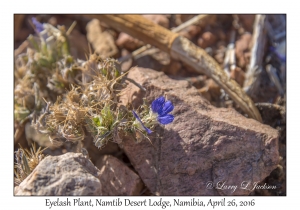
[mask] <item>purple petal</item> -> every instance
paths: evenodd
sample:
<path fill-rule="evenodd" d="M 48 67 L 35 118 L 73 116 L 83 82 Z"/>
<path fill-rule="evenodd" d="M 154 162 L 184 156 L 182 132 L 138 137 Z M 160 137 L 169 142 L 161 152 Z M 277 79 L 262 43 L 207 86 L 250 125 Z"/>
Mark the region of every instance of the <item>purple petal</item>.
<path fill-rule="evenodd" d="M 163 106 L 163 108 L 161 112 L 157 114 L 159 114 L 159 116 L 164 116 L 166 115 L 174 109 L 174 107 L 171 101 L 166 101 Z"/>
<path fill-rule="evenodd" d="M 149 135 L 150 134 L 153 132 L 145 126 L 142 122 L 138 115 L 137 115 L 135 111 L 132 111 L 135 118 L 140 122 L 142 126 L 146 131 Z"/>
<path fill-rule="evenodd" d="M 40 32 L 44 30 L 43 24 L 42 24 L 38 21 L 37 20 L 35 17 L 32 17 L 32 22 L 34 25 L 37 31 Z"/>
<path fill-rule="evenodd" d="M 163 116 L 161 116 L 157 117 L 157 119 L 161 124 L 165 125 L 170 123 L 173 122 L 174 118 L 174 116 L 170 114 L 167 115 Z"/>
<path fill-rule="evenodd" d="M 271 46 L 269 48 L 271 52 L 274 52 L 275 51 L 275 47 Z"/>
<path fill-rule="evenodd" d="M 152 111 L 158 113 L 162 111 L 164 102 L 165 102 L 165 98 L 162 96 L 158 98 L 153 101 L 151 105 Z"/>

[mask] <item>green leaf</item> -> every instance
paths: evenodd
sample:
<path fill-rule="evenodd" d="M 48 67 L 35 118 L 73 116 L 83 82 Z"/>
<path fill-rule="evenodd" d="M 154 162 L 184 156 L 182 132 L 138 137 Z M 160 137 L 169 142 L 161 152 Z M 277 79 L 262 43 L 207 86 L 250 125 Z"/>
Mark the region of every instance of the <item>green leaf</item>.
<path fill-rule="evenodd" d="M 102 123 L 103 120 L 101 116 L 97 116 L 99 117 L 95 117 L 92 119 L 94 123 L 97 127 L 99 127 L 103 124 Z"/>

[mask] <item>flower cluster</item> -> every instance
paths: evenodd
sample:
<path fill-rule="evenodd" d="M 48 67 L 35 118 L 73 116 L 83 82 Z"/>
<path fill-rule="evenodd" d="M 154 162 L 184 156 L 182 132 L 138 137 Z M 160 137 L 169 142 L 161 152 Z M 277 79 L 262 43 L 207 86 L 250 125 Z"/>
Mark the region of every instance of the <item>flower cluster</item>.
<path fill-rule="evenodd" d="M 140 118 L 134 110 L 133 113 L 134 116 L 143 128 L 149 135 L 153 132 L 146 126 L 150 126 L 157 122 L 164 125 L 171 123 L 174 119 L 174 117 L 172 114 L 168 114 L 174 109 L 172 102 L 168 100 L 166 101 L 164 97 L 162 96 L 153 101 L 151 105 L 151 108 L 148 115 L 142 119 L 140 119 Z"/>
<path fill-rule="evenodd" d="M 165 125 L 170 123 L 173 122 L 174 118 L 174 116 L 170 114 L 167 113 L 170 113 L 174 108 L 174 107 L 171 101 L 165 101 L 165 98 L 162 96 L 152 102 L 151 107 L 152 111 L 158 115 L 157 117 L 157 121 L 162 124 Z"/>

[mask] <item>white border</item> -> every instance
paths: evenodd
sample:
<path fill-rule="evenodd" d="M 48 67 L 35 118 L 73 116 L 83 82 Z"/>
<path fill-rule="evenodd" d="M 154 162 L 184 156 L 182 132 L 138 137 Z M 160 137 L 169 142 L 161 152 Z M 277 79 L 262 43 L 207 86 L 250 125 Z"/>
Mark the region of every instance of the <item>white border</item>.
<path fill-rule="evenodd" d="M 274 207 L 298 206 L 298 178 L 299 166 L 297 154 L 300 147 L 298 147 L 299 137 L 297 130 L 299 130 L 299 103 L 297 103 L 300 94 L 296 85 L 300 83 L 299 66 L 299 32 L 299 18 L 297 5 L 287 1 L 238 0 L 230 1 L 192 1 L 188 0 L 180 1 L 170 1 L 166 3 L 162 1 L 153 0 L 144 2 L 135 0 L 129 1 L 114 0 L 110 1 L 59 1 L 55 0 L 49 1 L 22 1 L 2 1 L 0 6 L 1 10 L 1 17 L 0 21 L 1 31 L 1 55 L 0 59 L 1 63 L 1 79 L 0 86 L 2 102 L 1 105 L 1 157 L 1 204 L 1 209 L 50 209 L 44 205 L 46 197 L 13 197 L 12 177 L 13 171 L 12 161 L 13 141 L 13 13 L 20 13 L 36 14 L 45 13 L 135 13 L 139 14 L 148 13 L 166 14 L 183 13 L 190 13 L 194 14 L 205 13 L 225 13 L 229 14 L 236 13 L 286 13 L 287 15 L 287 82 L 288 97 L 287 104 L 287 117 L 288 121 L 287 136 L 287 158 L 288 162 L 287 167 L 287 197 L 226 197 L 226 199 L 235 199 L 240 200 L 254 198 L 256 202 L 256 206 L 251 209 L 274 209 Z M 59 207 L 59 209 L 83 209 L 79 207 Z M 83 197 L 84 200 L 95 199 L 95 197 Z M 171 201 L 175 197 L 162 197 Z M 145 197 L 132 197 L 132 199 L 142 199 Z M 208 201 L 209 197 L 199 197 Z M 223 197 L 210 197 L 217 200 Z M 112 199 L 115 197 L 104 197 L 108 199 Z M 230 209 L 228 207 L 222 208 L 223 209 Z M 56 197 L 50 197 L 52 200 Z M 190 197 L 181 197 L 187 199 Z M 64 199 L 67 197 L 60 197 Z"/>

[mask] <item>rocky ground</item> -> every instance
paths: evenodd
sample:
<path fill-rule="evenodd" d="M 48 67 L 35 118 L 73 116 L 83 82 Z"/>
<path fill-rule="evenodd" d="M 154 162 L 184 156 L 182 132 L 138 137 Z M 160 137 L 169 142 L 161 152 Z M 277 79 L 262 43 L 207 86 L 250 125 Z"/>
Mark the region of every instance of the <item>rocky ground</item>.
<path fill-rule="evenodd" d="M 206 51 L 221 67 L 229 69 L 229 76 L 247 91 L 251 87 L 251 91 L 247 92 L 255 103 L 263 119 L 263 123 L 248 118 L 238 105 L 208 76 L 195 72 L 193 68 L 180 61 L 174 59 L 167 53 L 153 48 L 131 57 L 136 50 L 148 43 L 139 42 L 139 37 L 133 37 L 125 33 L 113 29 L 105 22 L 80 16 L 62 15 L 36 15 L 37 21 L 58 25 L 65 25 L 68 29 L 74 21 L 78 22 L 70 35 L 71 52 L 74 57 L 85 60 L 89 54 L 94 52 L 104 59 L 108 57 L 118 59 L 123 72 L 130 70 L 127 76 L 145 89 L 128 82 L 128 91 L 119 98 L 123 105 L 131 104 L 136 108 L 141 105 L 144 97 L 150 102 L 162 94 L 175 105 L 172 114 L 176 117 L 172 124 L 155 127 L 155 134 L 149 135 L 150 141 L 146 139 L 137 144 L 126 136 L 121 136 L 122 141 L 118 144 L 111 142 L 102 149 L 98 149 L 94 144 L 91 136 L 87 135 L 83 142 L 84 152 L 75 154 L 76 145 L 68 141 L 59 147 L 53 147 L 47 136 L 38 132 L 27 122 L 15 141 L 15 152 L 21 146 L 28 149 L 33 141 L 42 147 L 49 147 L 42 152 L 46 156 L 36 167 L 30 175 L 15 188 L 15 195 L 190 195 L 286 195 L 286 122 L 285 61 L 278 54 L 280 45 L 266 32 L 261 65 L 263 69 L 253 78 L 260 83 L 254 88 L 249 83 L 249 68 L 254 44 L 255 26 L 255 15 L 231 15 L 213 15 L 205 22 L 189 25 L 178 33 Z M 26 38 L 35 32 L 30 21 L 33 15 L 15 15 L 15 56 L 26 51 Z M 181 15 L 142 15 L 146 18 L 166 28 L 171 30 L 196 16 L 191 14 Z M 276 186 L 275 189 L 264 189 L 244 190 L 220 189 L 207 187 L 211 183 L 222 183 L 230 186 L 243 183 Z M 269 15 L 266 28 L 270 31 L 281 22 Z M 275 67 L 279 81 L 279 88 L 267 67 L 270 63 Z M 231 55 L 229 63 L 227 55 Z M 281 20 L 285 23 L 285 16 Z"/>

